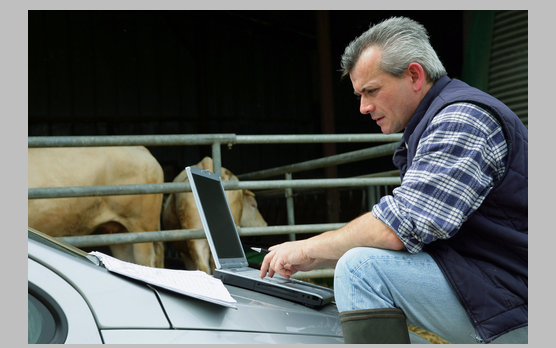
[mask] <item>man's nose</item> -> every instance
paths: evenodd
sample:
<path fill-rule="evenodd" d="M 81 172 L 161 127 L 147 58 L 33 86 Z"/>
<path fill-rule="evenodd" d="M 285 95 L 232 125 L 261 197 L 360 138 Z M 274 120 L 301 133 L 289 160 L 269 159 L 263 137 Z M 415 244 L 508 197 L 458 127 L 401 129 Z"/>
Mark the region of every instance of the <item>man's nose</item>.
<path fill-rule="evenodd" d="M 376 106 L 372 103 L 363 99 L 361 99 L 360 108 L 360 112 L 363 114 L 370 114 L 376 110 Z"/>

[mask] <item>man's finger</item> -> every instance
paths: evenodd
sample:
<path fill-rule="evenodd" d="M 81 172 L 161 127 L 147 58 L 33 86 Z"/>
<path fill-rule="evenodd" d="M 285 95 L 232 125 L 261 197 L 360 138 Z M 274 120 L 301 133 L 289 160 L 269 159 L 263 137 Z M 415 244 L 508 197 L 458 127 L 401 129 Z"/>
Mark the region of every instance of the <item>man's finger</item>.
<path fill-rule="evenodd" d="M 272 263 L 274 256 L 275 252 L 271 252 L 265 256 L 261 265 L 261 270 L 260 277 L 263 278 L 268 275 L 271 278 L 274 274 L 273 265 L 270 264 Z"/>

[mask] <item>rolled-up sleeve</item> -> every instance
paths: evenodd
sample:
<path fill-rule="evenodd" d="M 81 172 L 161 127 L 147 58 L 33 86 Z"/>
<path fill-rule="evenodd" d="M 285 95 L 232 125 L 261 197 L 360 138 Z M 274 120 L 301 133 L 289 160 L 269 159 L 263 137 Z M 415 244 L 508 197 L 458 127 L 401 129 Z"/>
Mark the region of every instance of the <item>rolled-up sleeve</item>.
<path fill-rule="evenodd" d="M 507 147 L 501 127 L 494 117 L 484 110 L 472 104 L 459 103 L 448 106 L 436 116 L 422 136 L 414 158 L 403 179 L 402 185 L 393 190 L 393 196 L 385 196 L 372 209 L 373 215 L 394 230 L 409 252 L 414 253 L 421 251 L 424 245 L 439 239 L 451 238 L 472 213 L 477 210 L 497 180 L 501 177 L 504 171 L 507 154 Z"/>

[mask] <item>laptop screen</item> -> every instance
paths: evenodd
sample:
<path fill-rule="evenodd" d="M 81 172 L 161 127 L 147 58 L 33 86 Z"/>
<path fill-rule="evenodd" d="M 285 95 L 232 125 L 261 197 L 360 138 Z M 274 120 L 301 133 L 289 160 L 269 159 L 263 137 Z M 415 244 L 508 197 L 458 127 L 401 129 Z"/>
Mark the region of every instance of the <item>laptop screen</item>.
<path fill-rule="evenodd" d="M 239 240 L 233 219 L 230 212 L 227 200 L 221 185 L 220 181 L 214 180 L 192 173 L 199 196 L 210 232 L 216 253 L 219 259 L 226 258 L 244 258 L 243 248 Z"/>

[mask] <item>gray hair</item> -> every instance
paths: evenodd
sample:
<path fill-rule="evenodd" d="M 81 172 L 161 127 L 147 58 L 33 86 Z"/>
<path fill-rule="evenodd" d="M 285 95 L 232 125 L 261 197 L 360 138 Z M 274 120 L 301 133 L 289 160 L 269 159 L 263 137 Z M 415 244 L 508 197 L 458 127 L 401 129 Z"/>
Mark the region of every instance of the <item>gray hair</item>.
<path fill-rule="evenodd" d="M 433 82 L 448 74 L 429 41 L 429 36 L 423 25 L 411 19 L 403 17 L 393 17 L 375 25 L 371 25 L 369 29 L 354 40 L 347 46 L 341 58 L 342 78 L 350 74 L 354 68 L 362 53 L 369 47 L 378 47 L 382 53 L 379 66 L 383 71 L 399 78 L 403 76 L 409 64 L 415 62 L 421 65 L 429 82 Z"/>

